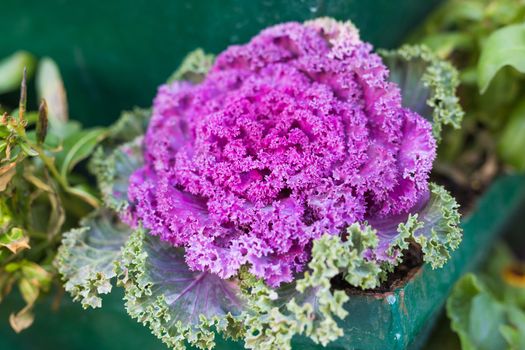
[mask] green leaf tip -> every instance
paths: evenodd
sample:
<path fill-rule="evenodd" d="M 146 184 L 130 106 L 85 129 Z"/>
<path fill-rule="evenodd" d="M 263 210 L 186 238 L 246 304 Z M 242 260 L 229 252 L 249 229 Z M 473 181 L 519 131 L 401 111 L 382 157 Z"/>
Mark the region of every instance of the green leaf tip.
<path fill-rule="evenodd" d="M 189 81 L 195 84 L 201 82 L 205 77 L 208 72 L 211 68 L 213 64 L 214 59 L 214 55 L 210 54 L 206 54 L 202 49 L 199 48 L 186 55 L 178 69 L 174 72 L 168 80 L 168 83 L 171 83 L 175 81 Z"/>
<path fill-rule="evenodd" d="M 63 235 L 62 244 L 55 259 L 55 265 L 65 282 L 65 288 L 72 296 L 74 301 L 80 301 L 84 308 L 92 307 L 94 308 L 101 307 L 102 300 L 99 294 L 107 294 L 112 290 L 111 280 L 117 276 L 115 266 L 116 261 L 120 260 L 121 250 L 130 234 L 130 228 L 118 220 L 115 213 L 105 210 L 99 210 L 82 220 L 81 227 L 67 232 Z"/>
<path fill-rule="evenodd" d="M 443 126 L 448 125 L 459 129 L 464 113 L 456 94 L 456 90 L 459 84 L 459 78 L 457 70 L 448 62 L 441 59 L 428 48 L 421 45 L 405 45 L 398 49 L 390 51 L 379 51 L 390 71 L 390 80 L 398 84 L 401 91 L 404 106 L 416 112 L 433 123 L 433 134 L 436 140 L 440 140 Z"/>

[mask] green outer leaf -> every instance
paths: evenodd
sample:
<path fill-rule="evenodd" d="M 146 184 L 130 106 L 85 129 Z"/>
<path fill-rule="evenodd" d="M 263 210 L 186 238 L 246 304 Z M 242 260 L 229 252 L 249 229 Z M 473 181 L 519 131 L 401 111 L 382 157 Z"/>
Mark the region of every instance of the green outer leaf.
<path fill-rule="evenodd" d="M 74 301 L 81 301 L 83 307 L 100 307 L 102 301 L 99 294 L 108 294 L 112 288 L 110 280 L 116 276 L 115 262 L 119 260 L 121 255 L 121 250 L 130 235 L 131 229 L 120 221 L 112 211 L 104 209 L 95 212 L 81 221 L 81 227 L 67 232 L 63 235 L 62 244 L 58 251 L 55 261 L 55 265 L 65 282 L 65 290 L 71 293 Z"/>
<path fill-rule="evenodd" d="M 57 156 L 57 161 L 60 168 L 60 173 L 63 178 L 66 179 L 69 172 L 81 161 L 87 158 L 92 153 L 95 148 L 107 135 L 107 130 L 103 128 L 92 128 L 94 129 L 83 130 L 69 136 L 64 142 L 64 152 L 59 156 Z"/>
<path fill-rule="evenodd" d="M 143 324 L 149 326 L 153 333 L 169 346 L 176 349 L 184 349 L 185 341 L 202 349 L 210 349 L 215 345 L 213 327 L 231 337 L 237 338 L 241 335 L 243 328 L 239 321 L 245 305 L 236 282 L 222 279 L 215 275 L 207 272 L 190 271 L 185 261 L 183 248 L 175 248 L 140 229 L 133 233 L 124 250 L 122 262 L 119 266 L 121 278 L 120 282 L 125 288 L 126 307 L 129 314 Z"/>
<path fill-rule="evenodd" d="M 439 142 L 443 125 L 450 125 L 455 128 L 459 128 L 464 114 L 458 99 L 455 93 L 459 82 L 458 74 L 455 68 L 449 63 L 439 58 L 426 47 L 406 45 L 395 51 L 379 51 L 390 71 L 390 80 L 398 84 L 401 90 L 404 106 L 416 112 L 433 123 L 433 135 Z"/>
<path fill-rule="evenodd" d="M 214 55 L 210 54 L 206 54 L 202 49 L 199 48 L 186 55 L 178 69 L 174 72 L 168 80 L 168 83 L 171 83 L 175 81 L 189 81 L 193 83 L 198 83 L 202 81 L 205 77 L 208 72 L 211 68 L 213 64 L 214 59 Z"/>
<path fill-rule="evenodd" d="M 478 63 L 478 82 L 480 93 L 484 93 L 487 89 L 490 83 L 499 70 L 505 66 L 511 66 L 525 74 L 525 24 L 516 24 L 507 26 L 495 31 L 488 37 L 483 45 Z"/>
<path fill-rule="evenodd" d="M 119 212 L 123 212 L 128 207 L 128 201 L 127 192 L 129 184 L 129 178 L 133 172 L 143 164 L 142 137 L 139 137 L 133 141 L 122 145 L 117 148 L 110 154 L 106 155 L 101 147 L 97 150 L 91 160 L 90 169 L 95 175 L 104 200 L 105 205 Z"/>
<path fill-rule="evenodd" d="M 35 57 L 29 53 L 24 51 L 18 51 L 0 61 L 0 94 L 13 91 L 19 89 L 23 76 L 23 71 L 26 67 L 26 77 L 29 79 L 33 73 L 36 63 Z"/>
<path fill-rule="evenodd" d="M 89 163 L 89 171 L 96 176 L 98 185 L 103 197 L 105 205 L 120 212 L 126 209 L 128 205 L 127 196 L 127 191 L 129 176 L 142 165 L 143 161 L 142 146 L 142 141 L 151 114 L 150 110 L 136 108 L 132 111 L 123 112 L 119 120 L 108 129 L 108 137 L 104 140 L 103 145 L 97 148 Z"/>

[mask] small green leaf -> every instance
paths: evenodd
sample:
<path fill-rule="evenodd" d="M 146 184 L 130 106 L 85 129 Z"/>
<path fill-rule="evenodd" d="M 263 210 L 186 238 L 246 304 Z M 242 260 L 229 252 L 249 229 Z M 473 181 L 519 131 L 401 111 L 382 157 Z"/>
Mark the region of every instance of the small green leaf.
<path fill-rule="evenodd" d="M 30 248 L 29 243 L 29 238 L 23 234 L 25 233 L 21 228 L 16 227 L 9 229 L 9 231 L 5 233 L 0 235 L 0 246 L 4 247 L 10 250 L 14 254 L 15 254 L 22 250 Z"/>
<path fill-rule="evenodd" d="M 18 285 L 22 296 L 25 302 L 30 305 L 33 305 L 38 297 L 39 293 L 39 287 L 32 283 L 27 279 L 23 278 L 19 280 L 19 284 Z"/>
<path fill-rule="evenodd" d="M 24 153 L 28 155 L 29 156 L 34 157 L 39 155 L 37 151 L 31 147 L 26 143 L 24 142 L 19 143 L 19 144 Z"/>
<path fill-rule="evenodd" d="M 525 24 L 516 24 L 504 27 L 495 31 L 488 37 L 483 45 L 478 65 L 478 82 L 480 93 L 484 93 L 487 89 L 491 81 L 501 68 L 507 66 L 511 66 L 525 74 Z"/>
<path fill-rule="evenodd" d="M 482 292 L 483 288 L 474 274 L 467 274 L 457 282 L 453 289 L 451 294 L 447 301 L 446 308 L 448 317 L 451 321 L 451 328 L 459 335 L 463 350 L 475 350 L 474 345 L 471 341 L 469 335 L 469 319 L 471 304 L 471 300 Z"/>
<path fill-rule="evenodd" d="M 26 260 L 24 260 L 20 268 L 22 273 L 22 277 L 26 279 L 41 290 L 46 291 L 49 289 L 50 284 L 52 280 L 53 275 L 41 266 L 34 262 Z"/>
<path fill-rule="evenodd" d="M 22 81 L 24 67 L 27 71 L 27 77 L 31 76 L 34 70 L 36 62 L 34 56 L 24 51 L 19 51 L 0 61 L 0 94 L 13 91 L 18 89 Z"/>
<path fill-rule="evenodd" d="M 98 210 L 81 222 L 81 227 L 65 233 L 55 261 L 55 265 L 65 281 L 64 287 L 72 296 L 75 301 L 80 301 L 83 307 L 100 307 L 102 302 L 99 294 L 107 294 L 112 290 L 111 279 L 116 277 L 115 262 L 120 259 L 121 250 L 130 234 L 130 228 L 121 222 L 111 210 Z"/>
<path fill-rule="evenodd" d="M 93 208 L 97 208 L 101 205 L 100 204 L 99 200 L 93 189 L 87 184 L 79 184 L 81 185 L 71 186 L 67 188 L 68 193 L 70 193 L 82 199 L 87 203 L 91 205 Z"/>
<path fill-rule="evenodd" d="M 447 302 L 447 314 L 451 321 L 451 327 L 459 336 L 463 350 L 497 350 L 505 348 L 505 341 L 499 330 L 506 320 L 506 311 L 504 305 L 502 304 L 493 297 L 473 274 L 468 274 L 461 279 L 455 286 Z"/>
<path fill-rule="evenodd" d="M 82 130 L 71 135 L 64 141 L 64 151 L 59 155 L 57 155 L 57 162 L 60 169 L 60 173 L 63 178 L 67 180 L 68 173 L 81 161 L 91 155 L 95 148 L 107 135 L 107 130 L 103 128 L 94 128 L 92 129 Z"/>
<path fill-rule="evenodd" d="M 469 329 L 468 327 L 469 336 L 476 349 L 483 350 L 499 350 L 505 348 L 505 342 L 499 331 L 500 326 L 505 323 L 505 311 L 504 306 L 487 293 L 480 293 L 471 300 L 471 306 L 469 315 Z"/>

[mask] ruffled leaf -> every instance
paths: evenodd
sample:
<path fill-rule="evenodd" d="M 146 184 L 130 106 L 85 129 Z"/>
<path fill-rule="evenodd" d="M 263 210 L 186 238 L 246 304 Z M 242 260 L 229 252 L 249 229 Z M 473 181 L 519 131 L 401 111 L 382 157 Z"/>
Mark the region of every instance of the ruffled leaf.
<path fill-rule="evenodd" d="M 118 121 L 113 124 L 109 129 L 109 135 L 106 141 L 106 148 L 112 148 L 110 146 L 118 145 L 124 143 L 129 142 L 144 134 L 146 132 L 151 113 L 150 109 L 135 108 L 130 111 L 123 111 Z"/>
<path fill-rule="evenodd" d="M 455 68 L 449 63 L 441 59 L 424 46 L 412 46 L 406 45 L 397 50 L 391 51 L 380 51 L 384 62 L 390 70 L 390 80 L 398 84 L 401 91 L 404 106 L 416 112 L 433 123 L 433 135 L 439 141 L 443 125 L 449 125 L 459 129 L 464 113 L 455 92 L 459 82 L 458 74 Z"/>
<path fill-rule="evenodd" d="M 349 297 L 344 290 L 332 290 L 331 279 L 342 273 L 345 279 L 352 285 L 364 288 L 373 288 L 379 285 L 383 271 L 378 263 L 367 258 L 367 252 L 378 244 L 376 233 L 371 227 L 354 224 L 348 228 L 348 236 L 345 242 L 338 236 L 324 235 L 313 243 L 312 258 L 308 266 L 309 270 L 293 284 L 287 284 L 274 291 L 267 288 L 261 283 L 249 289 L 250 301 L 250 310 L 257 312 L 247 320 L 248 329 L 245 344 L 248 349 L 291 349 L 291 340 L 294 335 L 304 334 L 316 343 L 324 346 L 343 335 L 343 330 L 337 325 L 337 319 L 344 319 L 348 313 L 343 307 Z M 291 290 L 295 286 L 295 291 Z"/>
<path fill-rule="evenodd" d="M 417 205 L 407 214 L 383 218 L 371 218 L 368 223 L 377 230 L 379 241 L 377 248 L 373 250 L 373 254 L 376 259 L 396 265 L 402 260 L 401 252 L 408 248 L 409 241 L 414 241 L 420 245 L 424 254 L 424 261 L 430 263 L 433 268 L 441 267 L 450 258 L 450 253 L 458 247 L 462 238 L 462 231 L 460 227 L 460 215 L 458 211 L 458 205 L 454 198 L 441 186 L 431 183 L 428 195 L 421 199 Z"/>
<path fill-rule="evenodd" d="M 196 84 L 202 81 L 205 77 L 208 72 L 211 68 L 215 57 L 211 54 L 206 54 L 203 50 L 199 48 L 189 53 L 183 60 L 181 64 L 178 69 L 174 72 L 168 80 L 168 84 L 178 80 L 189 81 Z"/>
<path fill-rule="evenodd" d="M 99 295 L 109 293 L 112 288 L 110 280 L 116 276 L 115 262 L 119 260 L 121 255 L 121 249 L 130 235 L 130 228 L 119 221 L 115 214 L 108 210 L 100 210 L 85 218 L 81 223 L 81 227 L 65 233 L 55 261 L 56 266 L 65 282 L 65 288 L 72 296 L 75 301 L 80 301 L 83 307 L 100 307 L 102 301 Z"/>
<path fill-rule="evenodd" d="M 142 137 L 138 137 L 134 141 L 121 145 L 108 155 L 100 147 L 93 157 L 90 164 L 91 170 L 96 176 L 99 188 L 102 194 L 105 205 L 119 212 L 124 211 L 128 205 L 128 197 L 127 193 L 131 174 L 143 164 Z"/>
<path fill-rule="evenodd" d="M 105 205 L 121 213 L 128 205 L 127 196 L 128 180 L 131 174 L 143 164 L 142 140 L 148 124 L 151 113 L 148 109 L 135 108 L 135 110 L 123 112 L 119 120 L 109 128 L 107 137 L 103 145 L 96 150 L 90 161 L 89 166 L 90 171 L 96 176 L 98 185 L 104 201 Z"/>
<path fill-rule="evenodd" d="M 152 332 L 169 346 L 178 349 L 184 349 L 184 341 L 203 349 L 211 349 L 214 345 L 214 328 L 231 337 L 238 338 L 242 329 L 237 320 L 244 307 L 244 302 L 239 292 L 239 287 L 235 281 L 222 279 L 212 273 L 190 271 L 184 259 L 184 252 L 182 248 L 175 248 L 140 229 L 133 234 L 124 251 L 123 262 L 120 266 L 121 274 L 121 283 L 125 288 L 126 309 L 131 316 L 151 328 Z"/>

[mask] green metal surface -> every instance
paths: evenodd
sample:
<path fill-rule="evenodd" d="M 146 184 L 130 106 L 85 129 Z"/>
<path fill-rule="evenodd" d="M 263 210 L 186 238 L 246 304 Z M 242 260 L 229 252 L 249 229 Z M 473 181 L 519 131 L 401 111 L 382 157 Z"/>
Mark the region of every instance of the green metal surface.
<path fill-rule="evenodd" d="M 503 230 L 525 199 L 525 177 L 516 176 L 500 178 L 481 199 L 472 214 L 463 221 L 464 239 L 460 247 L 443 269 L 434 270 L 425 266 L 405 285 L 391 293 L 379 295 L 354 295 L 347 305 L 349 315 L 344 323 L 345 336 L 327 348 L 333 350 L 351 349 L 377 350 L 419 348 L 437 317 L 454 282 L 464 273 L 474 268 L 486 254 L 496 236 Z M 14 303 L 1 305 L 0 312 L 0 350 L 62 349 L 69 350 L 96 350 L 164 349 L 163 345 L 144 327 L 128 317 L 123 308 L 122 295 L 118 292 L 105 298 L 103 309 L 83 311 L 80 305 L 66 298 L 58 313 L 50 310 L 50 302 L 38 305 L 36 323 L 21 336 L 16 336 L 7 324 L 8 311 L 6 305 L 12 308 Z M 295 340 L 294 349 L 306 350 L 323 349 L 302 338 Z M 233 350 L 242 349 L 242 345 L 220 342 L 218 350 Z"/>
<path fill-rule="evenodd" d="M 62 71 L 69 97 L 71 116 L 87 125 L 97 125 L 108 124 L 118 116 L 121 110 L 135 106 L 149 106 L 158 85 L 164 82 L 178 65 L 185 54 L 197 47 L 216 53 L 233 43 L 244 43 L 264 27 L 280 22 L 294 20 L 298 21 L 327 15 L 341 19 L 352 19 L 361 30 L 363 38 L 380 47 L 390 48 L 398 45 L 403 38 L 439 0 L 243 0 L 117 0 L 95 1 L 67 0 L 0 0 L 0 11 L 3 31 L 0 40 L 0 58 L 17 50 L 25 49 L 39 56 L 50 56 L 56 60 Z"/>

